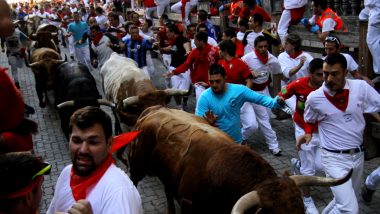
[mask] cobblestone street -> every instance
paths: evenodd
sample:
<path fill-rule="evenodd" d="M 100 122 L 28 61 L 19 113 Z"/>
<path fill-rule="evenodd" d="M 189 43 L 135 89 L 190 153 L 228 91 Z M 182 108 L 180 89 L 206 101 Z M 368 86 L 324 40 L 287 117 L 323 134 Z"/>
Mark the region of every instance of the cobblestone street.
<path fill-rule="evenodd" d="M 50 175 L 45 176 L 45 181 L 43 185 L 43 198 L 41 203 L 40 212 L 45 213 L 53 196 L 55 184 L 60 173 L 65 166 L 71 163 L 67 142 L 60 127 L 60 120 L 57 112 L 53 105 L 53 95 L 50 91 L 50 103 L 43 109 L 38 106 L 38 99 L 35 90 L 35 86 L 33 74 L 29 68 L 24 66 L 19 72 L 21 89 L 25 102 L 35 108 L 36 113 L 30 117 L 38 123 L 39 127 L 39 133 L 34 138 L 35 152 L 40 155 L 47 161 L 51 163 L 53 167 Z M 263 135 L 259 132 L 254 134 L 253 141 L 249 143 L 250 147 L 255 150 L 260 154 L 274 167 L 278 174 L 282 174 L 287 170 L 291 173 L 290 164 L 290 159 L 297 156 L 294 144 L 294 130 L 291 119 L 279 121 L 272 119 L 272 125 L 277 134 L 283 156 L 279 157 L 273 157 L 267 148 Z M 149 214 L 153 214 L 166 213 L 166 199 L 162 184 L 156 177 L 146 177 L 143 181 L 139 183 L 138 189 L 142 198 L 144 213 Z M 329 188 L 321 187 L 312 188 L 311 194 L 320 213 L 333 197 Z M 380 213 L 380 191 L 376 191 L 372 203 L 369 205 L 364 204 L 360 196 L 359 198 L 361 213 Z M 160 77 L 165 68 L 155 59 L 155 74 L 158 79 L 155 84 L 160 88 L 164 87 L 165 80 Z M 380 165 L 380 158 L 376 158 L 365 162 L 364 178 L 373 170 Z M 195 98 L 191 94 L 186 110 L 190 112 L 194 112 L 194 104 Z M 7 59 L 4 53 L 0 54 L 0 65 L 4 67 L 8 67 Z M 97 70 L 91 72 L 100 83 L 100 77 Z M 109 107 L 101 107 L 110 112 Z"/>

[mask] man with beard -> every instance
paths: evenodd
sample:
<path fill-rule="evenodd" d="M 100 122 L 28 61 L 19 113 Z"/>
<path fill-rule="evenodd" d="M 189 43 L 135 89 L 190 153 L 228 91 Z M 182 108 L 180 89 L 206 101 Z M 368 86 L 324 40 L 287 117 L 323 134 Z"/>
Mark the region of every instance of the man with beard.
<path fill-rule="evenodd" d="M 142 207 L 140 195 L 130 179 L 123 171 L 115 166 L 111 153 L 111 148 L 113 143 L 112 136 L 112 124 L 111 119 L 102 109 L 95 107 L 86 107 L 75 111 L 71 118 L 69 127 L 70 133 L 69 149 L 71 154 L 72 164 L 64 168 L 59 177 L 55 189 L 55 193 L 47 213 L 51 214 L 57 211 L 65 211 L 69 209 L 74 202 L 82 199 L 86 199 L 91 203 L 94 213 L 102 213 L 137 214 L 142 213 Z"/>
<path fill-rule="evenodd" d="M 256 92 L 243 85 L 239 84 L 226 83 L 226 74 L 222 65 L 214 64 L 209 67 L 208 78 L 210 87 L 202 93 L 196 107 L 196 115 L 203 117 L 207 120 L 210 125 L 216 126 L 230 136 L 236 143 L 241 144 L 242 142 L 241 124 L 240 117 L 240 110 L 245 102 L 250 102 L 270 108 L 280 108 L 283 104 L 283 100 L 263 95 Z"/>

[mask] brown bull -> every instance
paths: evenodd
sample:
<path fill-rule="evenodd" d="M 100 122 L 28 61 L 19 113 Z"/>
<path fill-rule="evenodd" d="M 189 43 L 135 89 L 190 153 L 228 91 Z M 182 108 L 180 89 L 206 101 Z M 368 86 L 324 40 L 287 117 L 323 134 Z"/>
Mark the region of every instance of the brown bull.
<path fill-rule="evenodd" d="M 310 185 L 335 185 L 340 184 L 348 180 L 350 175 L 340 180 L 308 176 L 279 177 L 269 163 L 254 151 L 247 147 L 236 144 L 228 135 L 216 128 L 211 126 L 202 118 L 182 111 L 164 108 L 159 106 L 155 106 L 145 110 L 141 115 L 136 124 L 135 129 L 142 131 L 137 139 L 129 145 L 128 154 L 131 178 L 135 185 L 147 175 L 158 176 L 164 185 L 168 203 L 168 213 L 175 213 L 173 197 L 177 200 L 181 208 L 182 213 L 231 213 L 232 208 L 239 198 L 248 193 L 250 193 L 242 198 L 236 206 L 234 212 L 243 214 L 246 210 L 256 211 L 260 208 L 263 213 L 304 214 L 304 207 L 300 191 L 297 186 Z"/>
<path fill-rule="evenodd" d="M 53 83 L 53 73 L 56 68 L 65 61 L 61 57 L 59 53 L 52 49 L 48 48 L 39 48 L 34 51 L 30 57 L 30 61 L 26 60 L 26 65 L 31 68 L 34 74 L 36 83 L 36 91 L 38 96 L 39 102 L 39 106 L 43 109 L 46 105 L 47 100 L 48 102 L 47 91 L 48 89 L 52 89 Z"/>

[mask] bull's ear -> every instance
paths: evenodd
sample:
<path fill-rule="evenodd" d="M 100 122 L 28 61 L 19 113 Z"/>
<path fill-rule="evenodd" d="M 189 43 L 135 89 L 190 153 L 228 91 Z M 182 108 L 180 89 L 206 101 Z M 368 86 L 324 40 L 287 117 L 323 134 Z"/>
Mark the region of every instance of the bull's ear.
<path fill-rule="evenodd" d="M 283 174 L 283 176 L 288 177 L 290 176 L 289 170 L 285 170 Z"/>

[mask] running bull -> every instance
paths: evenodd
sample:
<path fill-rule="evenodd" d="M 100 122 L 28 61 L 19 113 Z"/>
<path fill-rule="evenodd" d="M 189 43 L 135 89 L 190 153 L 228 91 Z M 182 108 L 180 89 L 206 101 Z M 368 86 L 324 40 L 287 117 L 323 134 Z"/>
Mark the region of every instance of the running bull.
<path fill-rule="evenodd" d="M 75 62 L 67 62 L 58 66 L 54 74 L 54 89 L 55 105 L 57 105 L 61 121 L 61 127 L 67 139 L 69 138 L 69 120 L 72 114 L 78 109 L 87 106 L 93 106 L 106 105 L 111 107 L 115 106 L 110 102 L 101 98 L 96 86 L 96 82 L 94 78 L 88 69 L 85 65 Z"/>
<path fill-rule="evenodd" d="M 121 122 L 129 126 L 134 126 L 137 119 L 143 110 L 151 106 L 158 105 L 165 105 L 170 96 L 177 95 L 186 95 L 188 91 L 170 89 L 162 90 L 157 90 L 150 79 L 148 75 L 143 72 L 136 64 L 133 60 L 128 58 L 119 56 L 117 53 L 113 53 L 108 61 L 107 60 L 101 69 L 101 74 L 103 79 L 105 92 L 107 99 L 116 104 L 117 104 L 117 114 L 119 117 Z"/>
<path fill-rule="evenodd" d="M 247 211 L 255 212 L 260 209 L 264 213 L 285 214 L 289 213 L 298 214 L 304 213 L 304 207 L 300 191 L 298 187 L 308 185 L 316 185 L 325 186 L 336 185 L 346 182 L 350 177 L 352 172 L 342 179 L 336 179 L 308 176 L 289 176 L 279 177 L 271 165 L 258 154 L 250 148 L 236 144 L 229 136 L 215 127 L 211 126 L 202 118 L 186 112 L 172 109 L 168 109 L 160 106 L 155 106 L 145 110 L 141 115 L 135 126 L 135 130 L 141 131 L 140 135 L 129 145 L 128 156 L 131 178 L 136 186 L 146 175 L 157 176 L 164 185 L 168 204 L 168 213 L 175 213 L 174 204 L 174 198 L 178 201 L 182 213 L 232 213 L 243 213 Z"/>
<path fill-rule="evenodd" d="M 53 85 L 53 78 L 54 72 L 57 67 L 64 62 L 58 52 L 52 49 L 48 48 L 39 48 L 32 52 L 29 60 L 25 57 L 25 64 L 32 69 L 35 79 L 36 85 L 35 85 L 40 107 L 43 108 L 45 107 L 48 100 L 47 93 L 47 89 L 52 89 Z"/>

